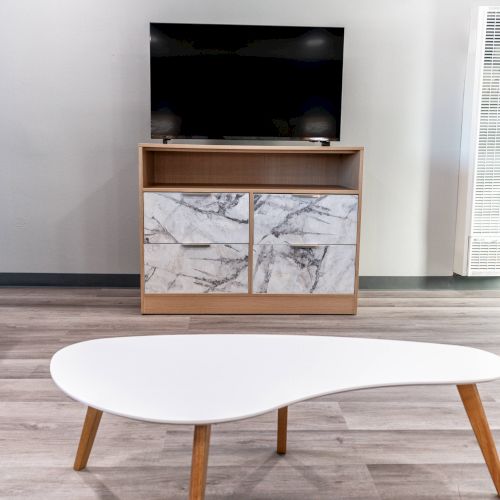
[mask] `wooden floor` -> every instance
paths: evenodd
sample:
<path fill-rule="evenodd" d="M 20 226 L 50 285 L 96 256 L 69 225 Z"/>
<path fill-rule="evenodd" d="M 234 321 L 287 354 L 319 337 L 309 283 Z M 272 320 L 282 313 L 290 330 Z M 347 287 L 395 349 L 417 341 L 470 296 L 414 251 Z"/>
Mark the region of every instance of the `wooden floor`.
<path fill-rule="evenodd" d="M 363 292 L 358 316 L 140 316 L 137 289 L 0 289 L 0 498 L 42 499 L 185 499 L 187 495 L 192 437 L 191 427 L 141 423 L 104 414 L 87 470 L 74 473 L 72 466 L 85 411 L 81 405 L 68 399 L 51 382 L 48 369 L 50 356 L 64 345 L 91 338 L 138 334 L 228 332 L 257 332 L 355 336 L 455 343 L 487 349 L 500 355 L 500 292 L 421 292 Z M 213 426 L 207 489 L 207 499 L 484 499 L 495 498 L 494 488 L 454 387 L 410 387 L 370 390 L 331 396 L 292 406 L 289 411 L 288 454 L 282 457 L 275 453 L 276 413 L 240 422 Z M 479 386 L 496 439 L 500 445 L 500 382 Z"/>

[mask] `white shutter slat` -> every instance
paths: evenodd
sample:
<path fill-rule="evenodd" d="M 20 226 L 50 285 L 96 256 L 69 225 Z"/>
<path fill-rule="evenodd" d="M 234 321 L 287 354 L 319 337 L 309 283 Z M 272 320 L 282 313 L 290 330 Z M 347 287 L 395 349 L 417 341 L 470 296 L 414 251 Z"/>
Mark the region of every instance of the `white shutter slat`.
<path fill-rule="evenodd" d="M 492 8 L 486 13 L 485 22 L 484 48 L 481 62 L 482 68 L 479 86 L 480 97 L 474 174 L 471 231 L 471 235 L 469 239 L 469 261 L 468 266 L 470 275 L 500 275 L 500 10 Z"/>

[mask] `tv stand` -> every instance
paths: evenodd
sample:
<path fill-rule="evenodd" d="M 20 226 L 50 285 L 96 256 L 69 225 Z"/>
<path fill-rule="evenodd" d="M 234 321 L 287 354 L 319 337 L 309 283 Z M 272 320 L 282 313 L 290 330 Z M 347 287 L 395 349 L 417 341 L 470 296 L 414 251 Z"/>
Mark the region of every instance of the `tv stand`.
<path fill-rule="evenodd" d="M 363 147 L 194 145 L 178 144 L 140 144 L 139 149 L 140 171 L 141 309 L 144 314 L 200 314 L 355 314 L 357 306 Z"/>

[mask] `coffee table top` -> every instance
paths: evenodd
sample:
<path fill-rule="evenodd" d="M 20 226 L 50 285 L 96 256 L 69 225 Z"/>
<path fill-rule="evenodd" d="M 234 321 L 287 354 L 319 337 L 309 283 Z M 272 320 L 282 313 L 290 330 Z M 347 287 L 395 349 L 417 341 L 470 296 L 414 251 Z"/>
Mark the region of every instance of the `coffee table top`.
<path fill-rule="evenodd" d="M 482 382 L 500 378 L 500 357 L 488 352 L 460 346 L 400 341 L 319 336 L 273 335 L 200 334 L 196 335 L 169 335 L 110 338 L 86 341 L 63 348 L 53 356 L 50 367 L 52 378 L 62 391 L 72 398 L 99 410 L 135 419 L 154 422 L 182 424 L 206 424 L 231 421 L 252 417 L 300 401 L 327 394 L 374 387 L 431 384 L 465 384 Z"/>

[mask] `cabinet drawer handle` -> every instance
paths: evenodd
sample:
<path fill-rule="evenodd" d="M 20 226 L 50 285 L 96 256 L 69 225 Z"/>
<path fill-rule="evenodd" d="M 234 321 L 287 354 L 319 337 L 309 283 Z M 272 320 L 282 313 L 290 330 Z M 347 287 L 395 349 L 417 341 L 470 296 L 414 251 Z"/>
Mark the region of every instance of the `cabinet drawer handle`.
<path fill-rule="evenodd" d="M 293 243 L 289 245 L 294 248 L 315 248 L 320 247 L 325 245 L 319 244 L 315 244 L 297 243 L 293 244 Z"/>
<path fill-rule="evenodd" d="M 209 243 L 182 243 L 181 246 L 186 247 L 209 247 L 212 245 Z"/>
<path fill-rule="evenodd" d="M 210 192 L 183 192 L 182 195 L 185 196 L 211 196 L 212 193 Z"/>

